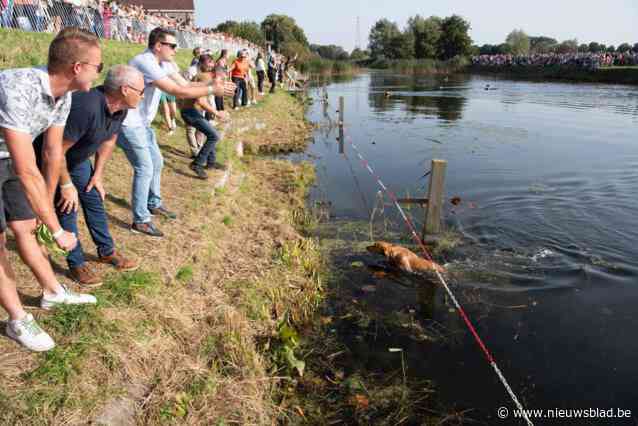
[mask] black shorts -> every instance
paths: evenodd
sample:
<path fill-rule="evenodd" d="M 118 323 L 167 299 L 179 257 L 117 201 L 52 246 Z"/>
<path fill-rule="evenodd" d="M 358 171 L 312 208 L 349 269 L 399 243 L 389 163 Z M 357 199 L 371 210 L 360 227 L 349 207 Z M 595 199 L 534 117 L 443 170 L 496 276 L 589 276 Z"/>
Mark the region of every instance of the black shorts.
<path fill-rule="evenodd" d="M 7 227 L 7 222 L 22 220 L 35 219 L 35 216 L 21 184 L 13 169 L 11 158 L 0 159 L 0 212 L 5 213 L 0 215 L 0 232 L 4 232 Z"/>

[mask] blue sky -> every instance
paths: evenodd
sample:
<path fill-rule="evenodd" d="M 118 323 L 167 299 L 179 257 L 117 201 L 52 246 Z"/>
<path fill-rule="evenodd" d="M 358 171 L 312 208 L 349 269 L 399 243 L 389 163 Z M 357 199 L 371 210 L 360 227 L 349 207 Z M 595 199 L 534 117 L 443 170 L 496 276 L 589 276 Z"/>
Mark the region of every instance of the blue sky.
<path fill-rule="evenodd" d="M 304 30 L 311 43 L 340 45 L 349 50 L 353 49 L 357 40 L 356 21 L 360 16 L 361 38 L 362 45 L 366 46 L 369 30 L 379 18 L 387 18 L 403 27 L 409 17 L 418 14 L 425 16 L 436 15 L 442 17 L 457 13 L 470 21 L 472 27 L 470 34 L 476 44 L 501 44 L 512 29 L 522 29 L 530 35 L 545 35 L 561 40 L 575 38 L 581 43 L 593 41 L 616 45 L 623 42 L 638 43 L 638 0 L 609 0 L 605 1 L 573 0 L 498 1 L 494 0 L 440 0 L 435 2 L 426 0 L 322 0 L 318 1 L 290 0 L 263 1 L 247 0 L 231 2 L 204 0 L 195 0 L 196 10 L 196 23 L 201 26 L 212 26 L 229 19 L 240 21 L 245 20 L 260 22 L 270 13 L 285 14 L 293 17 Z"/>

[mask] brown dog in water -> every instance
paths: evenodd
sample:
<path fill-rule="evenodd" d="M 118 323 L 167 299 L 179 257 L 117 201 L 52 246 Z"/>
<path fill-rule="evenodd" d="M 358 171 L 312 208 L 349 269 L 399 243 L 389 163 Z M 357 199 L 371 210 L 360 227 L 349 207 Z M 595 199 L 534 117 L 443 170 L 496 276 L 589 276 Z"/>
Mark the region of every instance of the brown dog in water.
<path fill-rule="evenodd" d="M 377 241 L 375 244 L 367 247 L 368 252 L 383 254 L 393 266 L 410 273 L 431 272 L 437 271 L 440 273 L 445 273 L 446 271 L 442 266 L 432 261 L 426 260 L 418 256 L 407 248 L 381 241 Z"/>

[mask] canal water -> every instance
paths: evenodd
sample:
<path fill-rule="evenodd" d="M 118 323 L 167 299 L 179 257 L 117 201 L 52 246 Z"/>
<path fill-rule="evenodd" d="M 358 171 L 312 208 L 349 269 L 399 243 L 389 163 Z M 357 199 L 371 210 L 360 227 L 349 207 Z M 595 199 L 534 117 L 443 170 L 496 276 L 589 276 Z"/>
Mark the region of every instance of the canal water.
<path fill-rule="evenodd" d="M 318 180 L 310 202 L 321 207 L 332 228 L 322 237 L 342 241 L 334 265 L 342 269 L 347 300 L 367 306 L 370 312 L 406 314 L 413 325 L 401 331 L 344 332 L 358 361 L 379 374 L 402 366 L 395 350 L 401 348 L 409 376 L 434 380 L 439 400 L 483 424 L 520 424 L 512 419 L 500 420 L 496 412 L 501 405 L 513 410 L 512 403 L 474 340 L 439 289 L 433 310 L 423 318 L 416 305 L 417 291 L 358 267 L 382 260 L 364 250 L 372 238 L 408 242 L 408 232 L 368 171 L 362 167 L 350 144 L 354 142 L 387 186 L 401 196 L 426 197 L 427 174 L 432 158 L 447 159 L 446 200 L 459 196 L 460 204 L 445 203 L 445 227 L 462 237 L 459 247 L 441 257 L 451 271 L 459 271 L 452 286 L 508 380 L 527 409 L 625 409 L 638 419 L 638 88 L 625 86 L 512 81 L 479 76 L 417 77 L 371 72 L 343 82 L 331 82 L 315 89 L 308 118 L 317 125 L 312 144 L 302 158 L 316 164 Z M 535 424 L 636 424 L 634 419 L 591 419 L 578 421 L 538 420 Z M 345 155 L 339 153 L 337 122 L 338 96 L 345 97 Z M 416 338 L 414 329 L 436 330 L 440 339 Z M 411 205 L 409 213 L 419 225 L 423 222 L 423 210 Z M 319 102 L 326 92 L 328 104 Z"/>

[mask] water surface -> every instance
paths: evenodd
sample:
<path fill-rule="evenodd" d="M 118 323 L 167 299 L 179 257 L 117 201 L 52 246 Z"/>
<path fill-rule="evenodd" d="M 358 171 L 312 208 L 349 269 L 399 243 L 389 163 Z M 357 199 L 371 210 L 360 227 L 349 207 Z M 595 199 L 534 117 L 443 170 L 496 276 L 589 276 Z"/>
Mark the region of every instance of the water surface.
<path fill-rule="evenodd" d="M 536 83 L 465 76 L 442 78 L 419 78 L 372 72 L 352 81 L 327 85 L 328 106 L 315 101 L 308 119 L 321 124 L 306 155 L 317 165 L 318 183 L 312 199 L 330 202 L 333 223 L 367 223 L 377 201 L 378 184 L 360 164 L 349 143 L 354 142 L 387 186 L 401 195 L 424 196 L 427 179 L 422 178 L 433 158 L 447 159 L 446 197 L 460 196 L 461 206 L 446 205 L 446 225 L 465 235 L 465 249 L 446 260 L 456 267 L 491 273 L 469 276 L 455 284 L 482 335 L 514 389 L 528 408 L 631 408 L 638 419 L 638 341 L 635 337 L 638 326 L 638 139 L 638 88 L 620 85 Z M 506 424 L 495 418 L 497 407 L 512 404 L 457 314 L 439 302 L 432 318 L 462 337 L 436 345 L 390 335 L 370 341 L 363 361 L 380 370 L 397 361 L 386 360 L 387 345 L 403 347 L 411 374 L 435 379 L 441 397 L 457 408 L 476 408 L 469 416 L 490 424 Z M 378 283 L 378 291 L 362 296 L 380 309 L 403 311 L 415 300 L 414 291 L 397 288 L 388 283 Z M 339 154 L 335 124 L 338 96 L 345 96 L 346 155 Z M 574 422 L 569 424 L 635 424 L 618 419 L 611 421 Z M 479 288 L 478 302 L 463 297 L 463 290 Z M 422 223 L 423 211 L 412 207 L 409 214 Z M 383 213 L 395 221 L 399 217 L 387 205 Z M 316 89 L 315 98 L 320 99 L 323 89 Z M 351 256 L 369 259 L 364 252 Z"/>

